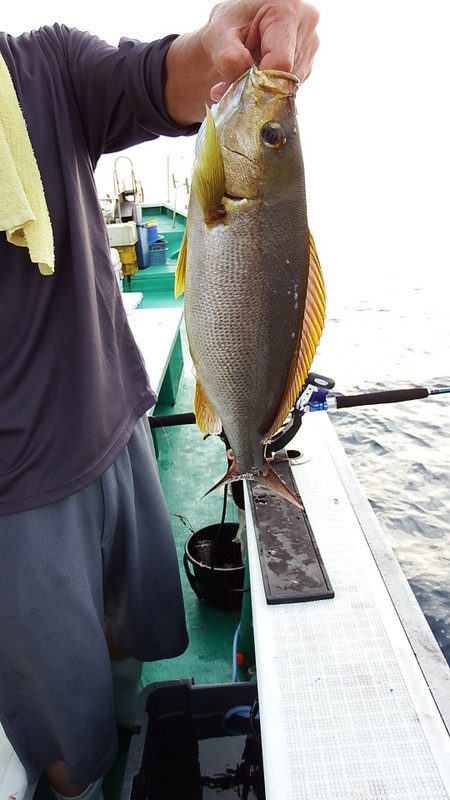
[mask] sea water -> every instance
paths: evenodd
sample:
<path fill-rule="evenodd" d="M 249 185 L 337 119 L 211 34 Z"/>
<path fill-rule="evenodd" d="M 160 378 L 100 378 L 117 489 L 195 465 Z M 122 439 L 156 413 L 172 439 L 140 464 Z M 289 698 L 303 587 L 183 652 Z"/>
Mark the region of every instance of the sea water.
<path fill-rule="evenodd" d="M 415 401 L 330 412 L 330 417 L 362 486 L 397 557 L 446 659 L 450 661 L 450 394 Z M 347 287 L 339 293 L 333 286 L 328 298 L 328 313 L 325 329 L 313 369 L 335 379 L 337 391 L 346 394 L 389 388 L 405 388 L 409 386 L 450 386 L 450 325 L 447 298 L 436 290 L 436 284 L 423 282 L 406 288 L 382 281 L 365 293 Z"/>

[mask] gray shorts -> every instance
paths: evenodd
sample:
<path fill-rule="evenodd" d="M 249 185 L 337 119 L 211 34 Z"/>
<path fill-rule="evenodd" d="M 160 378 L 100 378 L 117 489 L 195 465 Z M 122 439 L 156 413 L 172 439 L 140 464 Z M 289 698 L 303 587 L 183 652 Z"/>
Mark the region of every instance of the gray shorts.
<path fill-rule="evenodd" d="M 187 637 L 178 566 L 168 513 L 161 490 L 146 417 L 138 423 L 129 444 L 103 476 L 79 492 L 63 500 L 39 508 L 0 517 L 0 720 L 32 783 L 52 761 L 66 761 L 72 781 L 80 785 L 96 780 L 110 767 L 117 750 L 117 732 L 113 716 L 112 683 L 109 655 L 103 631 L 107 622 L 116 645 L 126 654 L 147 661 L 177 656 L 187 648 Z"/>

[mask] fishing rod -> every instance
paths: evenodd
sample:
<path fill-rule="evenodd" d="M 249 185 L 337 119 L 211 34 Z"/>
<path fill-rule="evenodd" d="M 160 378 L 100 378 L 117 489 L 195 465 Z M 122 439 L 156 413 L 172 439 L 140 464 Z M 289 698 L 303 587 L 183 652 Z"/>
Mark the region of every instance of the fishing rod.
<path fill-rule="evenodd" d="M 450 387 L 412 387 L 401 389 L 380 390 L 350 395 L 331 393 L 335 385 L 335 380 L 317 373 L 310 372 L 299 396 L 291 412 L 289 421 L 285 425 L 271 440 L 267 446 L 267 454 L 276 452 L 286 447 L 300 428 L 305 412 L 330 411 L 366 405 L 385 404 L 415 400 L 450 393 Z M 148 420 L 151 428 L 164 427 L 187 424 L 195 424 L 196 420 L 193 412 L 177 414 L 172 414 L 161 416 L 150 416 Z"/>
<path fill-rule="evenodd" d="M 435 395 L 450 393 L 450 387 L 410 387 L 402 389 L 379 390 L 352 395 L 346 395 L 339 393 L 329 395 L 334 386 L 334 380 L 315 373 L 310 373 L 295 406 L 299 410 L 307 408 L 312 411 L 347 408 L 365 405 L 384 404 L 421 399 Z"/>
<path fill-rule="evenodd" d="M 272 452 L 276 452 L 287 445 L 301 426 L 303 416 L 306 412 L 329 411 L 367 405 L 384 404 L 422 399 L 432 396 L 450 393 L 450 387 L 410 387 L 403 389 L 380 390 L 350 395 L 336 393 L 330 394 L 335 385 L 334 380 L 320 374 L 310 372 L 299 396 L 291 413 L 291 418 L 286 426 L 270 440 L 269 446 Z"/>

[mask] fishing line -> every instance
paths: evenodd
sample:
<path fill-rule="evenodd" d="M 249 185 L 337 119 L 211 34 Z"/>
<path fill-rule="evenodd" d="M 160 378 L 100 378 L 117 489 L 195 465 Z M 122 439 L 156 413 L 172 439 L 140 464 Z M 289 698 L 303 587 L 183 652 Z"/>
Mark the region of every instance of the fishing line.
<path fill-rule="evenodd" d="M 214 573 L 216 568 L 220 570 L 221 566 L 214 563 L 214 552 L 216 545 L 220 542 L 220 537 L 224 527 L 227 508 L 228 494 L 228 484 L 225 484 L 221 519 L 218 528 L 216 535 L 214 538 L 210 553 L 210 567 L 212 572 Z M 240 611 L 236 604 L 232 602 L 236 595 L 242 595 L 250 591 L 250 587 L 241 589 L 230 585 L 229 577 L 225 569 L 223 572 L 223 579 L 221 582 L 228 594 L 229 604 L 237 621 L 240 616 Z"/>
<path fill-rule="evenodd" d="M 214 570 L 214 551 L 223 529 L 224 524 L 225 520 L 227 507 L 228 489 L 228 484 L 225 484 L 224 491 L 222 511 L 222 514 L 219 526 L 211 548 L 211 561 L 210 565 L 212 570 Z"/>
<path fill-rule="evenodd" d="M 228 484 L 225 483 L 222 510 L 222 514 L 216 535 L 213 542 L 210 554 L 210 567 L 213 573 L 216 567 L 214 557 L 214 552 L 217 544 L 220 540 L 220 537 L 224 526 L 227 508 L 228 494 Z M 230 603 L 230 606 L 234 612 L 235 618 L 237 618 L 237 611 L 235 608 L 235 604 L 232 602 L 234 593 L 239 592 L 244 590 L 235 589 L 231 587 L 226 572 L 223 573 L 223 584 L 227 592 Z M 217 565 L 219 569 L 221 567 Z"/>
<path fill-rule="evenodd" d="M 163 426 L 162 429 L 165 440 L 165 441 L 167 448 L 167 457 L 170 463 L 171 459 L 171 435 L 169 431 L 166 427 Z"/>
<path fill-rule="evenodd" d="M 189 529 L 192 534 L 195 534 L 195 531 L 192 526 L 187 517 L 180 513 L 178 513 L 170 512 L 170 515 L 179 519 L 184 526 L 185 527 Z"/>

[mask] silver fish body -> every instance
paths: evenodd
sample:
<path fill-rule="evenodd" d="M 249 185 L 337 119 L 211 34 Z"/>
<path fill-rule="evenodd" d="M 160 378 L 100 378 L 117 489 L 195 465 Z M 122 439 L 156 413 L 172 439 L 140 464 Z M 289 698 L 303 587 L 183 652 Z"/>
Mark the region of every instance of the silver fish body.
<path fill-rule="evenodd" d="M 279 426 L 294 402 L 301 378 L 306 376 L 323 322 L 324 294 L 320 271 L 315 254 L 311 270 L 311 241 L 307 220 L 304 171 L 295 107 L 296 79 L 284 73 L 260 71 L 254 68 L 234 84 L 215 109 L 200 134 L 188 216 L 184 286 L 186 327 L 197 376 L 196 413 L 201 429 L 216 433 L 222 425 L 234 453 L 234 477 L 261 477 L 269 472 L 264 456 L 265 443 Z M 216 163 L 221 152 L 222 166 Z"/>

